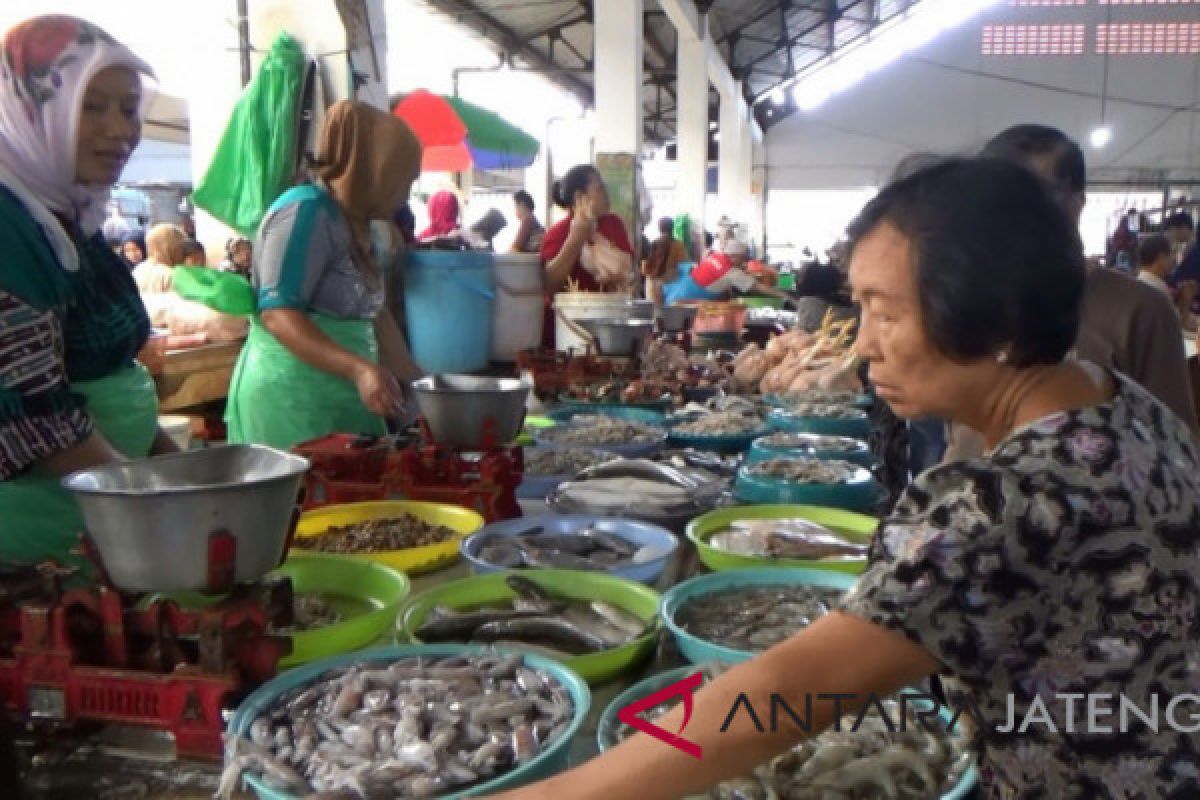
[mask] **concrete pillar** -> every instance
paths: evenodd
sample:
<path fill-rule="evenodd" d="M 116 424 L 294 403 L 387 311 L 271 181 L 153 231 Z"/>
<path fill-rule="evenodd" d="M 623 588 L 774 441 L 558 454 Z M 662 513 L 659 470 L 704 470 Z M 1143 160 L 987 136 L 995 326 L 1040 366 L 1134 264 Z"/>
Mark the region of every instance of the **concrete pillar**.
<path fill-rule="evenodd" d="M 596 151 L 602 153 L 640 153 L 642 137 L 643 21 L 643 0 L 605 0 L 594 4 L 594 72 L 596 119 Z"/>
<path fill-rule="evenodd" d="M 705 219 L 706 175 L 708 160 L 708 83 L 705 46 L 702 39 L 692 38 L 680 31 L 677 58 L 677 170 L 676 193 L 678 209 L 692 217 L 696 225 L 702 225 Z"/>
<path fill-rule="evenodd" d="M 608 188 L 613 212 L 623 219 L 631 242 L 638 243 L 641 226 L 638 205 L 638 178 L 643 126 L 642 103 L 643 53 L 643 0 L 606 0 L 594 4 L 594 79 L 596 110 L 595 163 Z"/>
<path fill-rule="evenodd" d="M 718 173 L 718 202 L 720 214 L 731 217 L 735 222 L 739 221 L 741 189 L 744 185 L 740 175 L 742 160 L 742 140 L 745 134 L 744 118 L 740 108 L 740 98 L 722 91 L 720 95 Z"/>

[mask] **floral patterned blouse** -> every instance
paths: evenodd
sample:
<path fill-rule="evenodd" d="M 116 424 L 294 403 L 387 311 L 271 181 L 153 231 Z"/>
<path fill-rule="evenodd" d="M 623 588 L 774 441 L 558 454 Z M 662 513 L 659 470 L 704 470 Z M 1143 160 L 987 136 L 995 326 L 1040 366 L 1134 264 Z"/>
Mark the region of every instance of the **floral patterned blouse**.
<path fill-rule="evenodd" d="M 1099 406 L 1051 415 L 1013 433 L 986 457 L 933 468 L 920 476 L 903 495 L 873 541 L 868 568 L 844 602 L 845 611 L 910 637 L 941 662 L 949 705 L 974 722 L 983 797 L 994 798 L 1083 798 L 1099 800 L 1200 797 L 1200 463 L 1200 450 L 1183 423 L 1139 386 L 1120 375 L 1114 399 Z"/>

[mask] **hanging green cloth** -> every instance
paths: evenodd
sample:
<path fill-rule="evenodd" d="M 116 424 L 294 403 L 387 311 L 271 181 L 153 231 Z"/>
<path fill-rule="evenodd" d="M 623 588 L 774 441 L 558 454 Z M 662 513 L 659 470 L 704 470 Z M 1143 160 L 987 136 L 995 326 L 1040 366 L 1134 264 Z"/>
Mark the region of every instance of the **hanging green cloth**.
<path fill-rule="evenodd" d="M 296 163 L 298 123 L 306 65 L 303 49 L 298 41 L 286 33 L 280 33 L 260 68 L 236 105 L 210 165 L 193 194 L 194 203 L 245 236 L 253 237 L 270 204 L 292 183 Z"/>

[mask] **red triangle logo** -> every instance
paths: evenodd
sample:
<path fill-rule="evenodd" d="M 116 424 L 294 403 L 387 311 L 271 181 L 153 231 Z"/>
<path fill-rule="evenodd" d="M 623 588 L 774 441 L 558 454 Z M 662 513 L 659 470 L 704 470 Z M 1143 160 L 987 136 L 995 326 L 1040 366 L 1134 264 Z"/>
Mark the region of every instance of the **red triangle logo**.
<path fill-rule="evenodd" d="M 618 720 L 691 756 L 698 759 L 703 755 L 701 746 L 644 719 L 638 715 L 659 705 L 668 700 L 677 696 L 682 697 L 684 709 L 684 718 L 679 733 L 685 729 L 692 715 L 694 704 L 694 693 L 703 683 L 704 677 L 702 673 L 695 673 L 619 710 L 617 714 Z"/>

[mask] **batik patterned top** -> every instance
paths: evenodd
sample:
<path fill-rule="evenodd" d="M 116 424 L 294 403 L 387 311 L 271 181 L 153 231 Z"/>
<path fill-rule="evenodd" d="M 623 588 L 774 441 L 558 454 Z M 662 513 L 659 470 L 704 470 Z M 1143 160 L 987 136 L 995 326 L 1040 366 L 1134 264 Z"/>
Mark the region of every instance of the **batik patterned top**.
<path fill-rule="evenodd" d="M 0 481 L 24 472 L 39 460 L 81 443 L 93 430 L 82 396 L 71 392 L 71 383 L 100 379 L 130 364 L 149 336 L 150 324 L 128 268 L 105 244 L 101 235 L 75 241 L 81 262 L 78 271 L 69 274 L 57 262 L 49 242 L 16 197 L 0 186 Z"/>
<path fill-rule="evenodd" d="M 844 602 L 844 610 L 907 636 L 940 661 L 951 707 L 973 708 L 985 798 L 1107 799 L 1200 798 L 1200 618 L 1200 468 L 1197 445 L 1182 422 L 1137 385 L 1120 376 L 1114 399 L 1096 407 L 1051 415 L 1013 433 L 985 458 L 938 466 L 926 472 L 905 492 L 873 541 L 868 568 Z M 1130 705 L 1125 734 L 1117 712 L 1121 694 Z M 1158 708 L 1158 733 L 1139 718 Z M 1088 733 L 1088 701 L 1095 703 L 1098 724 Z M 1068 701 L 1069 693 L 1095 697 Z"/>

